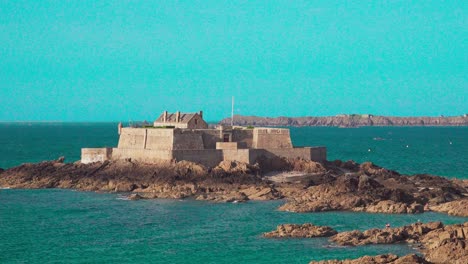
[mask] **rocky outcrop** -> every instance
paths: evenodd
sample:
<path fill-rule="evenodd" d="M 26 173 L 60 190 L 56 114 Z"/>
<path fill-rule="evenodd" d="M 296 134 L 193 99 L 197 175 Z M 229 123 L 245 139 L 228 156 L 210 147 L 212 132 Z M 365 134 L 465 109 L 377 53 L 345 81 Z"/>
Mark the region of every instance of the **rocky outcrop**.
<path fill-rule="evenodd" d="M 135 193 L 128 196 L 129 201 L 130 200 L 139 200 L 143 198 L 138 194 Z"/>
<path fill-rule="evenodd" d="M 388 244 L 405 242 L 408 243 L 415 243 L 424 255 L 424 258 L 413 254 L 402 257 L 390 254 L 375 256 L 366 256 L 352 260 L 335 260 L 315 261 L 309 262 L 312 264 L 351 264 L 370 263 L 374 264 L 381 263 L 406 263 L 463 264 L 468 263 L 468 223 L 451 225 L 445 226 L 439 222 L 426 223 L 428 224 L 417 223 L 410 225 L 397 228 L 373 229 L 367 230 L 363 232 L 359 231 L 352 231 L 339 233 L 331 238 L 332 241 L 340 245 L 353 246 L 357 246 L 371 244 Z"/>
<path fill-rule="evenodd" d="M 423 251 L 427 260 L 433 263 L 440 263 L 463 264 L 468 263 L 468 221 L 463 224 L 445 226 L 439 229 L 434 230 L 426 234 L 421 240 L 424 247 Z"/>
<path fill-rule="evenodd" d="M 463 116 L 443 117 L 394 117 L 386 116 L 364 115 L 353 114 L 351 115 L 346 115 L 323 117 L 280 117 L 272 118 L 268 117 L 246 116 L 242 116 L 238 115 L 234 116 L 234 124 L 244 126 L 312 126 L 325 126 L 348 127 L 373 126 L 468 126 L 468 117 Z M 229 125 L 231 124 L 231 118 L 226 118 L 219 122 L 220 124 Z"/>
<path fill-rule="evenodd" d="M 356 259 L 352 260 L 346 259 L 348 260 L 336 260 L 314 261 L 310 262 L 310 264 L 424 264 L 429 263 L 423 258 L 414 254 L 407 255 L 402 257 L 398 257 L 397 255 L 391 254 L 383 254 L 385 255 L 371 256 L 366 256 Z"/>
<path fill-rule="evenodd" d="M 443 227 L 442 222 L 433 222 L 425 224 L 418 223 L 397 228 L 373 229 L 367 230 L 363 232 L 357 230 L 346 232 L 342 232 L 332 237 L 331 241 L 344 246 L 355 246 L 371 244 L 391 244 L 401 242 L 415 242 L 420 241 L 423 236 L 431 231 L 439 229 Z"/>
<path fill-rule="evenodd" d="M 460 264 L 468 263 L 468 223 L 444 226 L 441 222 L 426 223 L 428 224 L 417 223 L 410 225 L 397 228 L 373 229 L 367 230 L 363 232 L 357 230 L 353 231 L 339 233 L 331 238 L 331 241 L 340 245 L 353 246 L 357 246 L 371 244 L 389 244 L 405 242 L 418 244 L 420 249 L 424 254 L 424 259 L 419 259 L 432 263 L 447 263 Z M 329 262 L 317 262 L 320 263 L 364 263 L 362 262 L 353 262 L 358 260 L 363 261 L 363 258 L 356 260 L 347 260 L 348 262 L 331 261 Z M 378 262 L 372 257 L 366 257 L 373 263 L 407 263 L 405 262 Z M 425 262 L 408 262 L 411 263 L 427 263 Z"/>
<path fill-rule="evenodd" d="M 175 163 L 148 164 L 125 161 L 117 161 L 86 164 L 72 163 L 63 163 L 57 160 L 31 164 L 26 164 L 6 170 L 0 177 L 0 186 L 15 188 L 70 188 L 88 191 L 121 192 L 136 192 L 143 198 L 172 198 L 179 199 L 189 197 L 201 197 L 206 196 L 210 200 L 228 201 L 232 199 L 245 199 L 246 195 L 240 193 L 245 190 L 248 199 L 277 199 L 281 197 L 278 192 L 272 191 L 270 186 L 259 177 L 256 172 L 257 168 L 246 164 L 231 165 L 231 167 L 209 169 L 194 163 L 183 161 Z M 239 193 L 241 198 L 233 197 L 232 193 Z"/>
<path fill-rule="evenodd" d="M 429 209 L 433 211 L 446 213 L 450 215 L 461 216 L 468 217 L 468 198 L 464 199 L 449 202 L 440 204 L 439 205 L 431 206 Z"/>
<path fill-rule="evenodd" d="M 315 180 L 309 182 L 307 187 L 302 189 L 292 189 L 287 186 L 280 186 L 276 188 L 288 198 L 287 203 L 280 207 L 280 210 L 296 212 L 314 212 L 340 210 L 347 210 L 380 213 L 422 213 L 428 205 L 435 205 L 464 198 L 468 193 L 467 188 L 445 178 L 428 175 L 422 175 L 406 176 L 374 165 L 370 163 L 357 164 L 353 162 L 346 162 L 337 161 L 323 164 L 327 171 Z M 466 209 L 461 208 L 464 213 L 468 213 Z"/>
<path fill-rule="evenodd" d="M 264 237 L 269 238 L 288 238 L 286 237 L 295 238 L 301 238 L 324 237 L 329 237 L 338 233 L 335 230 L 327 226 L 316 226 L 309 223 L 300 225 L 298 224 L 286 224 L 278 225 L 275 231 L 268 232 L 263 234 Z"/>
<path fill-rule="evenodd" d="M 279 210 L 298 212 L 312 212 L 340 210 L 388 213 L 419 213 L 442 204 L 463 199 L 468 196 L 468 191 L 464 182 L 428 175 L 420 175 L 408 176 L 367 163 L 358 164 L 352 161 L 337 161 L 320 163 L 301 159 L 284 159 L 278 158 L 270 160 L 263 157 L 254 165 L 238 162 L 223 162 L 211 169 L 195 163 L 184 161 L 170 163 L 148 164 L 129 161 L 108 161 L 100 163 L 83 164 L 77 163 L 64 163 L 63 159 L 33 164 L 25 164 L 7 170 L 0 174 L 0 186 L 10 188 L 70 188 L 88 191 L 121 192 L 136 192 L 143 198 L 168 198 L 181 199 L 189 197 L 201 200 L 236 202 L 251 200 L 269 200 L 286 198 L 287 202 Z M 264 174 L 272 171 L 288 172 L 293 171 L 305 177 L 296 176 L 294 182 L 273 182 Z M 453 210 L 444 210 L 461 215 L 468 214 L 464 199 L 461 203 L 451 203 Z"/>
<path fill-rule="evenodd" d="M 400 202 L 396 202 L 391 200 L 385 200 L 377 202 L 376 204 L 369 205 L 366 207 L 358 207 L 351 209 L 354 211 L 363 211 L 371 213 L 386 213 L 397 214 L 416 213 L 420 213 L 424 212 L 424 206 L 418 203 L 408 204 Z"/>

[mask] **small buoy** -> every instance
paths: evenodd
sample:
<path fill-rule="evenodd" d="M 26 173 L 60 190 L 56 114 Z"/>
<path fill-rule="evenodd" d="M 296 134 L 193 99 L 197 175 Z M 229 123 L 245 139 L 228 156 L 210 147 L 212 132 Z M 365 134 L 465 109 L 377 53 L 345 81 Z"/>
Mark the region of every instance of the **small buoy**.
<path fill-rule="evenodd" d="M 369 147 L 368 152 L 371 152 L 371 149 Z"/>
<path fill-rule="evenodd" d="M 406 145 L 406 148 L 409 148 L 409 145 Z"/>
<path fill-rule="evenodd" d="M 449 144 L 452 145 L 452 142 L 450 140 Z"/>

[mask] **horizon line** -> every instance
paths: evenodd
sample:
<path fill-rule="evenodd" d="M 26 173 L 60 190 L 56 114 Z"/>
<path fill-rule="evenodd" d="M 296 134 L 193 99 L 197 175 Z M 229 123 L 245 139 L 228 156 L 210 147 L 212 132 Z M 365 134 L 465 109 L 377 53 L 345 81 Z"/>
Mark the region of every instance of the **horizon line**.
<path fill-rule="evenodd" d="M 410 118 L 445 118 L 462 117 L 466 117 L 467 113 L 462 114 L 458 115 L 442 115 L 438 116 L 422 115 L 409 116 L 391 115 L 383 115 L 367 113 L 363 114 L 356 113 L 352 114 L 346 114 L 342 114 L 328 115 L 320 115 L 316 116 L 312 115 L 296 116 L 289 116 L 285 115 L 275 116 L 248 115 L 235 114 L 234 116 L 252 117 L 269 118 L 294 118 L 317 117 L 338 117 L 342 116 L 363 115 L 368 115 L 384 117 Z M 0 120 L 0 123 L 117 123 L 121 122 L 124 123 L 143 122 L 147 120 L 124 121 L 118 120 Z M 225 119 L 229 119 L 232 117 L 227 117 L 217 120 L 205 120 L 209 123 L 219 122 Z"/>

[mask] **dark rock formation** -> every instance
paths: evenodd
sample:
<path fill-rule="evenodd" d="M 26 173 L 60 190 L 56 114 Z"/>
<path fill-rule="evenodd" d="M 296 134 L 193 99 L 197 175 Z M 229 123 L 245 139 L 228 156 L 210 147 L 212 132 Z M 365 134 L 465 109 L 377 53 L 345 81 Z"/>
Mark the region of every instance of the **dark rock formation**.
<path fill-rule="evenodd" d="M 325 126 L 348 127 L 371 126 L 468 126 L 468 117 L 461 116 L 447 117 L 391 117 L 385 116 L 363 115 L 351 114 L 353 115 L 346 115 L 322 117 L 278 117 L 272 118 L 268 117 L 244 116 L 234 115 L 234 124 L 239 125 L 246 126 L 250 125 L 255 126 Z M 231 122 L 231 118 L 224 118 L 219 124 L 230 125 Z"/>
<path fill-rule="evenodd" d="M 307 188 L 303 189 L 278 186 L 277 189 L 288 199 L 287 203 L 280 207 L 280 210 L 299 212 L 313 212 L 339 210 L 346 210 L 389 213 L 423 213 L 425 205 L 434 205 L 464 198 L 468 192 L 467 188 L 445 178 L 428 175 L 405 176 L 389 170 L 376 166 L 371 163 L 364 163 L 360 165 L 353 162 L 346 162 L 336 161 L 323 164 L 327 170 L 328 177 L 323 177 L 324 182 L 311 182 Z"/>
<path fill-rule="evenodd" d="M 275 231 L 268 232 L 263 234 L 264 237 L 271 238 L 283 238 L 288 237 L 301 238 L 324 237 L 329 237 L 338 233 L 335 230 L 327 226 L 316 226 L 309 223 L 300 225 L 298 224 L 285 224 L 279 225 Z"/>
<path fill-rule="evenodd" d="M 89 191 L 124 192 L 134 192 L 145 198 L 174 198 L 178 199 L 193 196 L 200 196 L 204 194 L 219 197 L 234 193 L 239 193 L 245 188 L 252 197 L 260 198 L 264 195 L 269 195 L 269 199 L 277 199 L 276 192 L 264 192 L 264 188 L 270 189 L 269 185 L 256 175 L 257 168 L 241 163 L 232 170 L 219 168 L 209 169 L 197 164 L 183 161 L 177 163 L 151 164 L 135 163 L 128 161 L 121 161 L 86 164 L 76 163 L 72 164 L 55 161 L 48 161 L 35 164 L 26 164 L 6 170 L 0 177 L 0 186 L 15 188 L 71 188 Z M 254 187 L 259 188 L 253 190 L 248 188 Z M 238 170 L 242 167 L 243 171 Z"/>

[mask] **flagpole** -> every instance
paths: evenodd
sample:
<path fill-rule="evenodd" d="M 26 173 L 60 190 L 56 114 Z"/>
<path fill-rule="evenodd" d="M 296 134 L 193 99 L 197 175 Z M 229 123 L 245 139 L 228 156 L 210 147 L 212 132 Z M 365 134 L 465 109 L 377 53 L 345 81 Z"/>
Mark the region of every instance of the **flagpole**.
<path fill-rule="evenodd" d="M 231 119 L 231 126 L 233 126 L 234 111 L 234 96 L 232 96 L 232 104 Z"/>

